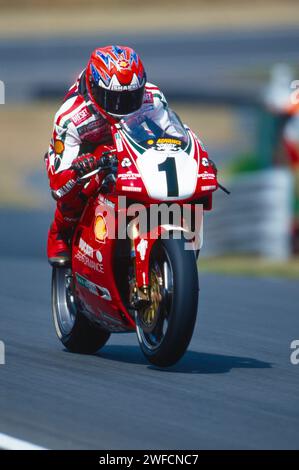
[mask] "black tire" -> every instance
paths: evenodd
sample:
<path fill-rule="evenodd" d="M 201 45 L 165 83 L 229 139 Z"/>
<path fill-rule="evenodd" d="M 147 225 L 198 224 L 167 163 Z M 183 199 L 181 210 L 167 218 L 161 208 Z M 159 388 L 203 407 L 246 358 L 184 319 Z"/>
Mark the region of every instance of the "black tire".
<path fill-rule="evenodd" d="M 72 352 L 86 354 L 93 354 L 106 344 L 110 336 L 109 332 L 102 329 L 91 323 L 80 311 L 77 307 L 73 291 L 72 282 L 72 273 L 70 268 L 58 267 L 54 267 L 52 273 L 52 310 L 55 328 L 58 337 L 65 347 Z"/>
<path fill-rule="evenodd" d="M 175 239 L 171 238 L 168 240 L 158 240 L 153 247 L 150 259 L 150 269 L 162 262 L 164 267 L 166 262 L 169 266 L 171 270 L 172 282 L 172 291 L 170 295 L 170 281 L 167 282 L 168 290 L 163 285 L 162 292 L 162 299 L 158 308 L 159 312 L 157 319 L 153 322 L 154 326 L 149 329 L 145 328 L 140 313 L 136 318 L 138 340 L 142 351 L 148 360 L 153 364 L 160 367 L 167 367 L 176 363 L 184 354 L 190 342 L 193 332 L 197 315 L 198 297 L 198 276 L 195 253 L 184 249 L 185 239 Z M 163 332 L 164 325 L 160 322 L 167 322 L 166 331 Z"/>

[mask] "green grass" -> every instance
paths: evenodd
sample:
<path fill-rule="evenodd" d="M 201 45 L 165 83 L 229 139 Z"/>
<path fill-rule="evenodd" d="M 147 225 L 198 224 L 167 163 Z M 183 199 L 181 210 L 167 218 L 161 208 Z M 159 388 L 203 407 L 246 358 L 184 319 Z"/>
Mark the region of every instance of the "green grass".
<path fill-rule="evenodd" d="M 235 157 L 235 158 L 225 169 L 225 171 L 226 175 L 230 176 L 234 176 L 239 174 L 258 171 L 261 169 L 259 161 L 258 156 L 253 154 L 243 154 Z"/>
<path fill-rule="evenodd" d="M 287 261 L 274 261 L 263 258 L 251 256 L 222 256 L 224 257 L 206 258 L 199 258 L 198 263 L 199 272 L 207 272 L 234 275 L 245 275 L 263 277 L 282 277 L 292 279 L 299 279 L 299 257 L 294 257 Z"/>

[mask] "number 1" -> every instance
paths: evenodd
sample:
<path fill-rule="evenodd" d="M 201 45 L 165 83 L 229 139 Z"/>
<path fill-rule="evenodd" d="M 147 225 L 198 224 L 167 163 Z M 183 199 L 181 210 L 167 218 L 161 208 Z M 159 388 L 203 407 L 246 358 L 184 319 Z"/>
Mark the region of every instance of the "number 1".
<path fill-rule="evenodd" d="M 180 195 L 179 194 L 178 183 L 176 167 L 175 159 L 170 157 L 169 156 L 166 160 L 158 165 L 158 170 L 161 171 L 165 171 L 166 175 L 167 183 L 168 197 L 172 197 Z"/>

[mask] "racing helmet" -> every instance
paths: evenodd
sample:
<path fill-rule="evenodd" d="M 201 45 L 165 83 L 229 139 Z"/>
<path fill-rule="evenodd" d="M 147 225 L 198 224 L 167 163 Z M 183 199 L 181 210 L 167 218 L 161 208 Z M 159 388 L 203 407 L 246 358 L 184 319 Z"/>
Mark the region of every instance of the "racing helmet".
<path fill-rule="evenodd" d="M 130 47 L 113 45 L 95 49 L 92 53 L 86 69 L 86 74 L 87 88 L 90 99 L 103 110 L 114 117 L 120 118 L 137 110 L 142 106 L 146 79 L 145 71 L 141 60 L 138 54 Z"/>

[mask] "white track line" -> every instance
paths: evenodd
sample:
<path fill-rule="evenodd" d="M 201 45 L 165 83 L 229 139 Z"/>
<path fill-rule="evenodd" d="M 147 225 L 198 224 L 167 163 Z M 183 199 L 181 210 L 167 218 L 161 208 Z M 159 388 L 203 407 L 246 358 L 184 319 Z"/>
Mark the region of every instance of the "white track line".
<path fill-rule="evenodd" d="M 12 437 L 2 433 L 0 433 L 0 449 L 3 450 L 48 450 L 44 448 L 33 444 L 29 442 Z"/>

